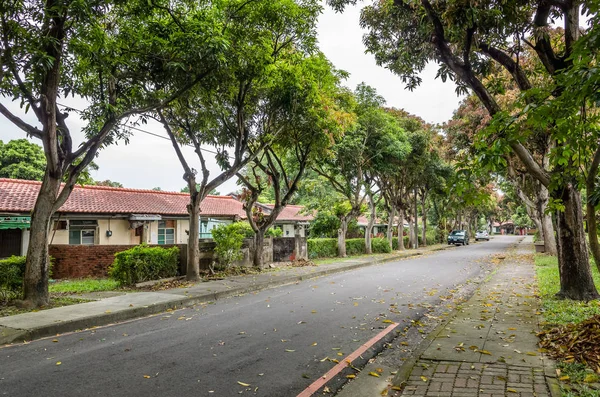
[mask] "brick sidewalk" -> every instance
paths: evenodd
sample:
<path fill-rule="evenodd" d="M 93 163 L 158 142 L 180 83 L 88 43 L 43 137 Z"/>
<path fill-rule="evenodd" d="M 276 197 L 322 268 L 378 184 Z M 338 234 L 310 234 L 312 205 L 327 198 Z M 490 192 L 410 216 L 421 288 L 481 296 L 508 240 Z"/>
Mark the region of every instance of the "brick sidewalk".
<path fill-rule="evenodd" d="M 482 286 L 470 300 L 465 303 L 454 318 L 436 336 L 417 361 L 405 383 L 401 396 L 440 397 L 498 397 L 503 396 L 526 397 L 547 397 L 553 394 L 549 386 L 556 379 L 548 378 L 544 374 L 552 374 L 553 363 L 538 350 L 536 333 L 540 330 L 539 302 L 535 296 L 535 272 L 532 253 L 533 247 L 528 238 L 503 258 L 497 258 L 498 264 L 497 270 L 490 280 Z"/>

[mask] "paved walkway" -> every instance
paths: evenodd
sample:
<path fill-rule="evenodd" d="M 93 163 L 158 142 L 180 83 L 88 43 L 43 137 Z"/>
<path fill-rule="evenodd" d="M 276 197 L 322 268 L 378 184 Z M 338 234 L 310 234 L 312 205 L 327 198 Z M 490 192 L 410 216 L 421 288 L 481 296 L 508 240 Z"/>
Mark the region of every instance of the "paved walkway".
<path fill-rule="evenodd" d="M 343 260 L 317 266 L 280 269 L 258 274 L 230 277 L 225 279 L 198 283 L 190 287 L 176 288 L 158 292 L 145 292 L 123 293 L 114 297 L 114 293 L 81 295 L 82 298 L 98 299 L 96 301 L 10 316 L 0 318 L 0 345 L 43 337 L 61 333 L 69 332 L 155 314 L 168 310 L 224 298 L 297 282 L 302 280 L 424 254 L 433 251 L 452 247 L 438 245 L 416 250 L 410 250 L 392 255 L 381 255 Z"/>
<path fill-rule="evenodd" d="M 489 397 L 504 396 L 527 397 L 545 397 L 556 394 L 552 374 L 553 363 L 539 352 L 536 333 L 540 330 L 540 315 L 538 301 L 535 297 L 535 270 L 532 261 L 533 246 L 529 237 L 521 243 L 516 250 L 508 253 L 505 259 L 497 258 L 498 268 L 489 281 L 482 286 L 471 299 L 462 305 L 455 318 L 446 324 L 420 356 L 406 379 L 396 379 L 395 383 L 405 382 L 403 391 L 388 395 L 434 397 Z"/>

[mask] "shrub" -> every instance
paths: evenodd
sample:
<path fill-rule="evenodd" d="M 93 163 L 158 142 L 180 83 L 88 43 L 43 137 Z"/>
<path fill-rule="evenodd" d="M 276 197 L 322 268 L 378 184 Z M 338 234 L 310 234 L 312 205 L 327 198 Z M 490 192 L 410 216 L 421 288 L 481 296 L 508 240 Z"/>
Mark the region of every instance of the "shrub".
<path fill-rule="evenodd" d="M 20 296 L 23 284 L 23 278 L 25 271 L 26 256 L 12 256 L 6 259 L 0 260 L 0 301 L 16 299 Z"/>
<path fill-rule="evenodd" d="M 241 234 L 246 238 L 254 238 L 255 234 L 254 230 L 252 228 L 248 222 L 241 221 L 239 222 L 235 222 L 228 225 L 223 224 L 218 226 L 219 227 L 226 226 L 240 234 Z M 214 235 L 213 233 L 213 237 L 214 239 Z"/>
<path fill-rule="evenodd" d="M 338 255 L 337 248 L 337 239 L 333 238 L 316 238 L 307 240 L 308 250 L 309 259 L 329 257 L 334 257 Z"/>
<path fill-rule="evenodd" d="M 268 237 L 282 237 L 283 235 L 283 230 L 280 228 L 272 228 L 272 227 L 268 229 L 265 234 Z"/>
<path fill-rule="evenodd" d="M 244 238 L 246 237 L 247 228 L 241 225 L 247 225 L 252 230 L 250 226 L 243 222 L 237 222 L 228 225 L 222 224 L 212 230 L 212 235 L 215 242 L 216 243 L 215 252 L 217 256 L 217 262 L 221 269 L 226 268 L 234 262 L 243 258 L 243 253 L 241 250 Z"/>
<path fill-rule="evenodd" d="M 365 242 L 364 238 L 355 238 L 351 239 L 346 239 L 346 254 L 349 255 L 358 255 L 363 254 L 366 252 L 365 247 Z"/>
<path fill-rule="evenodd" d="M 391 252 L 391 249 L 386 238 L 374 238 L 372 241 L 372 252 L 375 253 L 387 253 Z"/>
<path fill-rule="evenodd" d="M 132 285 L 139 282 L 163 278 L 176 276 L 178 271 L 179 257 L 179 247 L 174 247 L 170 248 L 152 247 L 143 244 L 115 254 L 115 259 L 109 270 L 109 277 L 117 281 L 122 285 Z"/>

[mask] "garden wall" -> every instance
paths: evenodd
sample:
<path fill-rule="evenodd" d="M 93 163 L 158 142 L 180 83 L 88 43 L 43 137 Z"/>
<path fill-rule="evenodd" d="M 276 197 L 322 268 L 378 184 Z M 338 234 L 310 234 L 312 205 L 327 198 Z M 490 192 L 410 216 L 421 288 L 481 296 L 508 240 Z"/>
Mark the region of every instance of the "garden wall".
<path fill-rule="evenodd" d="M 114 262 L 114 254 L 127 250 L 136 245 L 66 245 L 58 244 L 49 246 L 49 253 L 53 260 L 52 276 L 54 279 L 71 278 L 96 277 L 107 277 L 108 273 L 108 267 Z M 179 244 L 180 252 L 180 263 L 186 263 L 187 253 L 185 244 Z M 160 245 L 160 247 L 168 248 L 175 245 Z"/>

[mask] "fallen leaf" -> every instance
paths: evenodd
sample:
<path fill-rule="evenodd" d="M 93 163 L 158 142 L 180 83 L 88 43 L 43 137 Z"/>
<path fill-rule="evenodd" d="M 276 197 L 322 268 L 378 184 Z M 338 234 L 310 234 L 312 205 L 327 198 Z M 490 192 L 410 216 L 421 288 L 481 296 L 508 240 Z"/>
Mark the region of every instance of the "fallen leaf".
<path fill-rule="evenodd" d="M 513 393 L 517 393 L 517 390 L 516 389 L 508 388 L 507 387 L 507 391 Z"/>
<path fill-rule="evenodd" d="M 559 376 L 559 380 L 564 381 L 569 381 L 570 379 L 569 375 L 565 375 L 560 377 Z"/>
<path fill-rule="evenodd" d="M 423 382 L 427 382 L 428 380 L 428 378 L 424 376 L 420 376 L 420 377 Z"/>
<path fill-rule="evenodd" d="M 148 375 L 144 375 L 143 377 L 147 379 L 150 379 L 152 377 Z"/>
<path fill-rule="evenodd" d="M 59 361 L 57 363 L 56 361 L 56 366 L 59 366 L 63 363 Z"/>
<path fill-rule="evenodd" d="M 492 353 L 488 352 L 490 351 L 484 350 L 480 350 L 480 353 L 487 355 L 492 355 Z"/>
<path fill-rule="evenodd" d="M 285 349 L 286 352 L 295 352 L 295 350 L 291 349 Z"/>
<path fill-rule="evenodd" d="M 347 377 L 345 378 L 352 379 L 356 378 L 356 375 L 352 374 L 348 375 L 345 376 Z"/>
<path fill-rule="evenodd" d="M 238 384 L 244 387 L 248 387 L 251 385 L 240 381 L 237 381 Z"/>
<path fill-rule="evenodd" d="M 368 373 L 370 374 L 368 375 L 376 377 L 380 377 L 381 376 L 377 373 L 372 371 Z"/>
<path fill-rule="evenodd" d="M 392 386 L 391 389 L 395 391 L 402 391 L 402 388 L 399 386 Z"/>
<path fill-rule="evenodd" d="M 388 319 L 384 320 L 383 319 L 383 323 L 393 323 L 393 321 Z"/>

